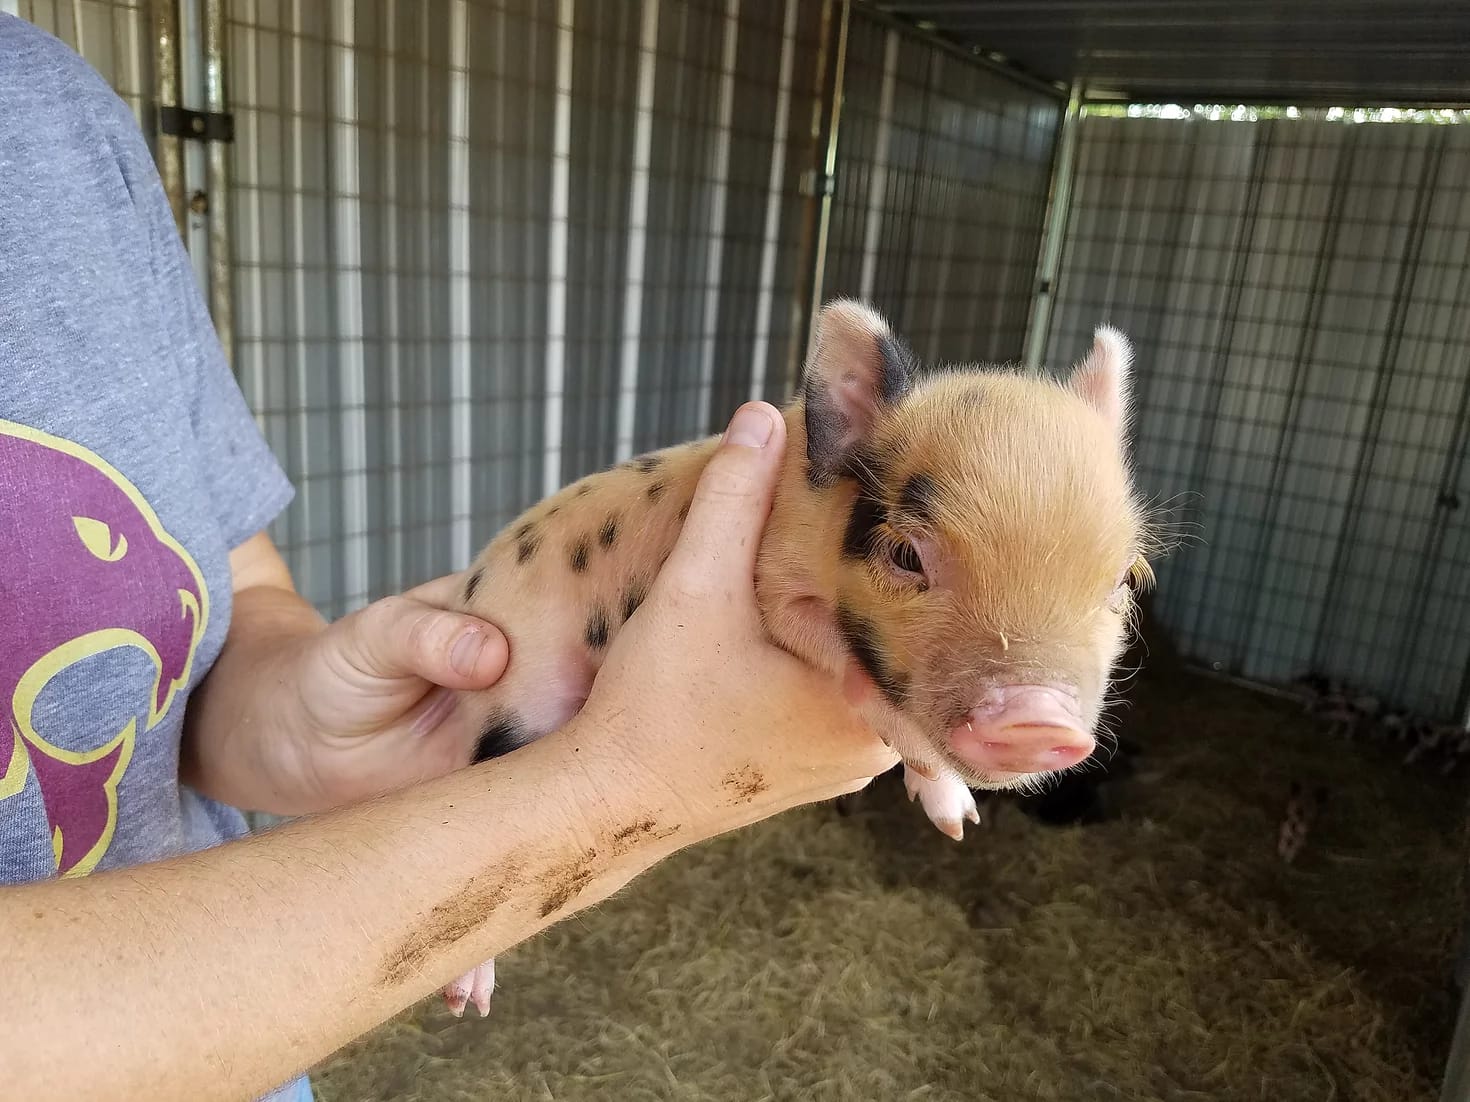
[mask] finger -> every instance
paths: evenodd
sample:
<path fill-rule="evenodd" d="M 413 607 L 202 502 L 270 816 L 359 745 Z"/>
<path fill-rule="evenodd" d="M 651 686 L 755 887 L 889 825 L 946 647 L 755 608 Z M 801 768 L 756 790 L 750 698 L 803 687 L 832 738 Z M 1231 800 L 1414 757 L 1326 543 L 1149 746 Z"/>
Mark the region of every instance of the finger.
<path fill-rule="evenodd" d="M 402 596 L 442 609 L 458 609 L 464 606 L 464 586 L 468 571 L 463 571 L 430 580 L 404 592 Z"/>
<path fill-rule="evenodd" d="M 328 632 L 339 632 L 342 654 L 354 668 L 370 676 L 382 678 L 419 677 L 431 683 L 453 689 L 483 689 L 497 682 L 508 663 L 508 644 L 503 634 L 494 626 L 464 614 L 445 611 L 406 597 L 397 596 L 382 599 L 333 625 Z"/>
<path fill-rule="evenodd" d="M 785 422 L 779 413 L 767 403 L 752 401 L 736 412 L 715 455 L 711 458 L 699 480 L 684 527 L 659 580 L 672 579 L 681 590 L 694 596 L 751 587 L 761 534 L 768 517 L 785 446 Z"/>

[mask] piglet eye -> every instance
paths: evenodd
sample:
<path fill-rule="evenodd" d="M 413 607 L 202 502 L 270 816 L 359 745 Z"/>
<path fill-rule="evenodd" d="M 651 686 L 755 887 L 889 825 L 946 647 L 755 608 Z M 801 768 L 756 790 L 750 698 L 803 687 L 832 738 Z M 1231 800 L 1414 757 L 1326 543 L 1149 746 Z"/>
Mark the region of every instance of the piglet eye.
<path fill-rule="evenodd" d="M 894 544 L 890 553 L 891 560 L 894 566 L 903 571 L 916 574 L 923 574 L 922 562 L 916 549 L 909 540 L 901 540 Z"/>

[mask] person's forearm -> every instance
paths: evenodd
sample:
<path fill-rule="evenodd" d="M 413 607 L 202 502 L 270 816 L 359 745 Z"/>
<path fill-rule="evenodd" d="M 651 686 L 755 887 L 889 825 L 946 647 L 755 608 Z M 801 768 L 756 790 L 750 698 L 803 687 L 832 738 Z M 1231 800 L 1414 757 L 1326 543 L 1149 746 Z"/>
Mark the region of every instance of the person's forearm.
<path fill-rule="evenodd" d="M 573 911 L 602 900 L 688 837 L 677 811 L 633 804 L 648 782 L 573 723 L 567 729 L 498 761 L 203 853 L 132 869 L 0 890 L 0 974 L 6 979 L 6 1012 L 0 1042 L 7 1094 L 19 1098 L 249 1099 L 279 1085 L 463 972 Z"/>
<path fill-rule="evenodd" d="M 293 644 L 322 632 L 327 622 L 296 592 L 271 585 L 257 585 L 236 592 L 227 642 L 205 681 L 190 700 L 181 764 L 182 779 L 213 798 L 238 807 L 265 810 L 295 810 L 303 763 L 287 759 L 300 748 L 282 732 L 280 694 L 289 691 Z"/>

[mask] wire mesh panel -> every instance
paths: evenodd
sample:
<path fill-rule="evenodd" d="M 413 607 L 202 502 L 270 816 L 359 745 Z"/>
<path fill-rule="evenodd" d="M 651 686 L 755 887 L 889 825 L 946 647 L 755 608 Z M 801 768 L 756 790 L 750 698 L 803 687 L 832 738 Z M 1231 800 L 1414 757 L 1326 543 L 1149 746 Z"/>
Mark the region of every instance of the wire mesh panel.
<path fill-rule="evenodd" d="M 27 19 L 66 43 L 90 63 L 132 109 L 141 126 L 145 125 L 145 112 L 152 102 L 151 52 L 146 6 L 147 0 L 0 0 L 0 11 Z"/>
<path fill-rule="evenodd" d="M 816 104 L 821 5 L 780 0 L 708 0 L 690 4 L 644 3 L 642 41 L 658 46 L 655 58 L 640 48 L 636 135 L 648 134 L 647 157 L 635 141 L 633 194 L 630 198 L 630 239 L 617 458 L 722 426 L 739 401 L 751 395 L 784 400 L 791 378 L 792 329 L 805 302 L 798 285 L 803 221 L 812 203 L 799 186 L 817 156 L 810 124 Z M 635 332 L 640 343 L 636 392 L 626 369 Z M 637 424 L 625 412 L 632 392 L 637 395 Z M 721 401 L 716 402 L 715 381 L 726 381 Z M 656 38 L 650 28 L 654 7 L 659 10 Z M 639 175 L 647 168 L 646 208 Z"/>
<path fill-rule="evenodd" d="M 1063 108 L 1059 100 L 932 46 L 855 10 L 850 25 L 830 244 L 823 286 L 824 296 L 851 295 L 873 300 L 907 336 L 922 359 L 1018 360 L 1023 349 L 1054 148 Z"/>
<path fill-rule="evenodd" d="M 787 0 L 647 0 L 631 3 L 458 0 L 228 0 L 229 58 L 238 141 L 233 160 L 237 371 L 271 442 L 298 487 L 298 500 L 275 530 L 307 595 L 330 615 L 464 564 L 495 529 L 544 492 L 632 453 L 705 433 L 750 393 L 780 393 L 788 374 L 767 367 L 788 357 L 805 198 L 799 184 L 811 161 L 822 6 Z"/>
<path fill-rule="evenodd" d="M 1158 613 L 1186 653 L 1247 677 L 1282 682 L 1310 669 L 1342 678 L 1439 717 L 1463 710 L 1470 643 L 1469 561 L 1458 497 L 1465 492 L 1466 404 L 1470 392 L 1469 193 L 1464 184 L 1470 133 L 1464 126 L 1360 125 L 1310 118 L 1247 122 L 1087 117 L 1082 125 L 1077 176 L 1049 348 L 1054 363 L 1081 353 L 1098 322 L 1119 324 L 1138 344 L 1136 461 L 1144 487 L 1161 498 L 1190 493 L 1183 515 L 1201 525 L 1204 543 L 1161 562 Z"/>

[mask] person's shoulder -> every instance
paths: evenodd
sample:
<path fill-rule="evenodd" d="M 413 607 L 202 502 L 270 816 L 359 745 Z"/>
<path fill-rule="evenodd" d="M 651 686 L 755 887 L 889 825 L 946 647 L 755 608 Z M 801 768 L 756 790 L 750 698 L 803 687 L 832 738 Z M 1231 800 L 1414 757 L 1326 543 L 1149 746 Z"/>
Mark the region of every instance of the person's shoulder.
<path fill-rule="evenodd" d="M 111 129 L 120 125 L 137 129 L 137 123 L 131 111 L 101 75 L 73 49 L 44 29 L 19 17 L 0 13 L 0 116 L 17 117 L 22 109 L 30 114 L 46 111 L 84 112 L 104 128 Z"/>

